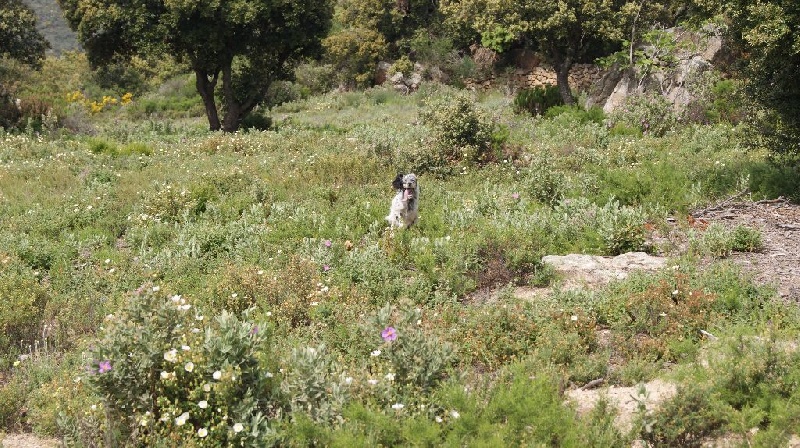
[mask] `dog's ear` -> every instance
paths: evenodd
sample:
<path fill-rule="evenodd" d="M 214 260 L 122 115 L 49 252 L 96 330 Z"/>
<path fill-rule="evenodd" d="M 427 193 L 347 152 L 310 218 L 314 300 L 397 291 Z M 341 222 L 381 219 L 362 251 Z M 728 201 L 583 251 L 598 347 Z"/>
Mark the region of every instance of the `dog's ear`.
<path fill-rule="evenodd" d="M 392 187 L 397 190 L 398 189 L 402 189 L 403 187 L 402 181 L 403 175 L 399 172 L 396 177 L 393 181 L 392 183 Z"/>

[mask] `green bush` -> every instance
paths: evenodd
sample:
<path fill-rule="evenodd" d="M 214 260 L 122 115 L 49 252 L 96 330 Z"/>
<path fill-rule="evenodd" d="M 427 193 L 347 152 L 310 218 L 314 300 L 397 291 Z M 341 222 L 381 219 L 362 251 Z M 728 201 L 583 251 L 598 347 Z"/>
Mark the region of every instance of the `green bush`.
<path fill-rule="evenodd" d="M 371 328 L 376 345 L 383 349 L 383 353 L 395 375 L 394 380 L 406 395 L 423 394 L 430 392 L 445 376 L 453 361 L 453 350 L 451 346 L 424 332 L 421 326 L 421 312 L 414 309 L 401 310 L 396 318 L 392 316 L 394 309 L 389 306 L 384 306 L 377 313 L 373 320 Z"/>
<path fill-rule="evenodd" d="M 387 55 L 387 44 L 383 35 L 373 30 L 362 28 L 347 28 L 331 34 L 323 40 L 323 45 L 326 51 L 326 61 L 336 67 L 337 78 L 341 85 L 352 87 L 368 87 L 372 85 L 377 63 Z"/>
<path fill-rule="evenodd" d="M 336 87 L 336 68 L 331 64 L 321 64 L 312 62 L 308 62 L 297 66 L 295 70 L 295 82 L 300 86 L 303 96 L 324 94 L 332 90 Z"/>
<path fill-rule="evenodd" d="M 180 440 L 226 446 L 236 444 L 266 446 L 272 443 L 274 432 L 269 422 L 279 404 L 267 347 L 271 329 L 264 324 L 256 325 L 226 312 L 212 318 L 204 316 L 183 297 L 175 295 L 167 299 L 153 287 L 135 294 L 121 313 L 107 317 L 104 330 L 91 352 L 87 382 L 104 399 L 102 412 L 107 412 L 110 437 L 122 441 L 135 431 L 140 442 L 159 445 Z"/>
<path fill-rule="evenodd" d="M 551 107 L 562 105 L 563 101 L 560 94 L 557 86 L 543 86 L 530 89 L 522 89 L 518 91 L 514 99 L 514 107 L 518 113 L 527 113 L 535 116 L 540 115 L 544 115 Z"/>
<path fill-rule="evenodd" d="M 420 113 L 421 123 L 431 130 L 431 141 L 411 155 L 411 160 L 407 162 L 417 173 L 423 172 L 446 173 L 456 166 L 469 166 L 489 161 L 495 158 L 492 141 L 494 125 L 488 116 L 476 107 L 469 95 L 464 93 L 447 93 L 433 97 L 426 101 Z"/>
<path fill-rule="evenodd" d="M 42 337 L 41 328 L 44 309 L 49 299 L 48 293 L 39 283 L 41 272 L 34 271 L 18 262 L 10 262 L 6 260 L 0 273 L 0 331 L 0 356 L 4 357 L 13 354 L 25 353 L 29 354 L 35 340 Z"/>
<path fill-rule="evenodd" d="M 718 223 L 712 223 L 700 234 L 694 233 L 690 235 L 690 246 L 699 253 L 703 255 L 709 255 L 716 258 L 724 258 L 729 256 L 733 251 L 746 252 L 752 252 L 760 250 L 763 246 L 760 231 L 745 226 L 739 225 L 732 229 L 730 229 Z"/>
<path fill-rule="evenodd" d="M 660 94 L 650 94 L 646 95 L 637 95 L 628 97 L 624 105 L 609 115 L 609 127 L 613 128 L 626 129 L 631 128 L 638 129 L 645 135 L 657 137 L 662 137 L 668 133 L 677 129 L 680 120 L 671 103 Z"/>
<path fill-rule="evenodd" d="M 663 403 L 659 407 L 652 415 L 641 416 L 642 422 L 639 436 L 645 441 L 653 446 L 674 447 L 702 447 L 706 438 L 715 435 L 725 423 L 724 416 L 712 405 L 712 401 L 705 390 L 697 386 L 679 386 L 674 397 Z"/>

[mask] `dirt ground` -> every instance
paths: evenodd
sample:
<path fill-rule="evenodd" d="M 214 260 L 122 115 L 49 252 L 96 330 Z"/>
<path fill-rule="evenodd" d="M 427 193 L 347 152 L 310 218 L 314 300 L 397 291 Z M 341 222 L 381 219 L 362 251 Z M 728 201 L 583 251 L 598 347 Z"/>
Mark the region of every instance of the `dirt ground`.
<path fill-rule="evenodd" d="M 694 212 L 689 220 L 695 226 L 701 229 L 713 223 L 719 223 L 731 228 L 740 225 L 758 229 L 762 235 L 763 249 L 757 252 L 734 253 L 729 258 L 753 276 L 755 283 L 773 286 L 780 297 L 788 303 L 800 305 L 800 206 L 783 199 L 764 201 L 724 202 L 712 207 Z M 581 388 L 567 391 L 567 398 L 576 405 L 579 412 L 585 412 L 591 409 L 601 396 L 605 396 L 619 411 L 615 423 L 621 430 L 629 429 L 642 397 L 638 395 L 638 387 L 612 387 L 585 390 Z M 674 395 L 675 386 L 658 379 L 641 385 L 647 390 L 645 405 L 648 410 L 656 408 L 660 402 Z M 743 441 L 735 438 L 725 437 L 709 441 L 703 446 L 740 446 Z M 686 247 L 685 235 L 669 235 L 669 240 L 678 241 L 676 247 Z M 794 435 L 787 446 L 793 448 L 800 448 L 800 437 Z"/>
<path fill-rule="evenodd" d="M 692 213 L 696 219 L 704 219 L 710 223 L 718 222 L 728 226 L 742 225 L 757 229 L 761 232 L 764 248 L 761 252 L 735 253 L 730 258 L 754 275 L 756 282 L 774 286 L 781 297 L 788 302 L 800 305 L 800 206 L 783 199 L 769 201 L 724 203 L 712 208 Z"/>

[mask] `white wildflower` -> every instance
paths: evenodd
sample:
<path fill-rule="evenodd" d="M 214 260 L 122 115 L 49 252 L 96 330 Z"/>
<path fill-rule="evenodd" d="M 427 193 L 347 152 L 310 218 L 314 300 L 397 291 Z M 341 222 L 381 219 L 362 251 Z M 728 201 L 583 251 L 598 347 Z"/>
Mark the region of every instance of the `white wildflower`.
<path fill-rule="evenodd" d="M 173 363 L 177 362 L 177 351 L 176 349 L 172 349 L 167 352 L 164 353 L 164 359 L 169 362 L 173 362 Z"/>
<path fill-rule="evenodd" d="M 189 412 L 185 412 L 179 416 L 175 419 L 175 423 L 177 426 L 181 426 L 185 424 L 189 417 Z"/>

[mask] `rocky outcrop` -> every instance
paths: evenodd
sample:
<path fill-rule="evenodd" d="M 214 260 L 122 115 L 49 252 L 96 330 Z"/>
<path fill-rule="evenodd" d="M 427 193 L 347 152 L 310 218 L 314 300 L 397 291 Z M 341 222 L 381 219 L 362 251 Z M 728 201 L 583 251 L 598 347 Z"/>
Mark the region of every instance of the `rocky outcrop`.
<path fill-rule="evenodd" d="M 666 31 L 673 39 L 675 50 L 667 55 L 660 56 L 657 48 L 641 46 L 642 53 L 652 55 L 645 73 L 641 67 L 613 68 L 605 72 L 591 90 L 586 106 L 601 106 L 607 113 L 620 107 L 628 96 L 651 93 L 663 95 L 674 107 L 676 111 L 682 110 L 693 101 L 693 96 L 690 86 L 692 79 L 713 68 L 713 62 L 721 55 L 723 47 L 720 35 L 710 28 L 698 33 L 675 28 Z"/>

